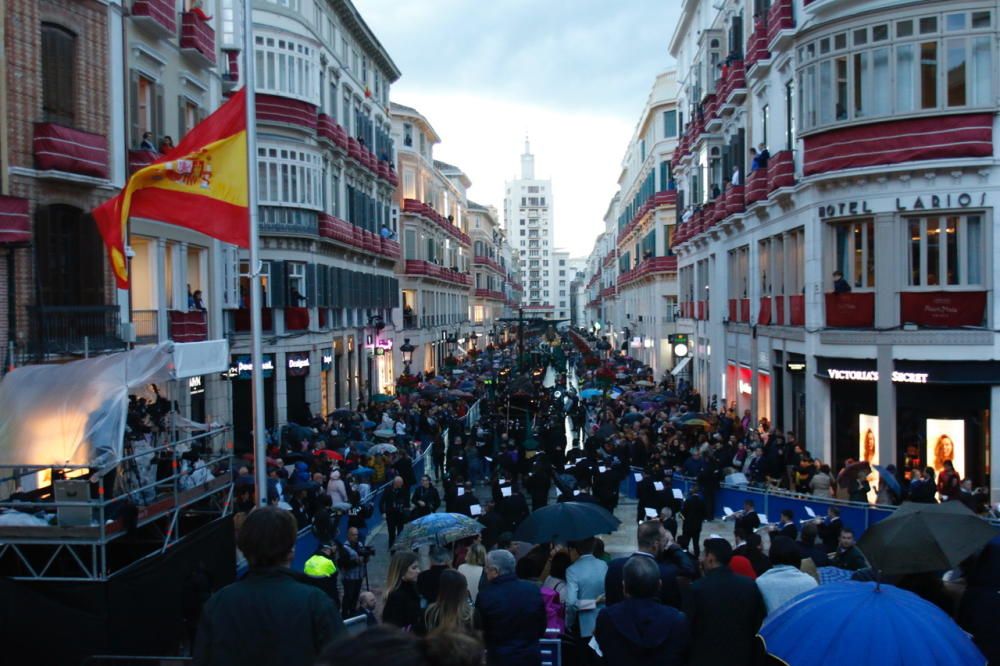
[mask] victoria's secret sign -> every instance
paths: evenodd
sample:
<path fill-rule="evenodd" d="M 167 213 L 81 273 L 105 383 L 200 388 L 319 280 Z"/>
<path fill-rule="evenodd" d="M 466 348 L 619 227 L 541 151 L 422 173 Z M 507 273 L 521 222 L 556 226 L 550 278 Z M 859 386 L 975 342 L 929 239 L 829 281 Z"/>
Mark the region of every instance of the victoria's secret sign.
<path fill-rule="evenodd" d="M 925 211 L 924 210 L 982 207 L 986 206 L 986 192 L 981 193 L 931 194 L 919 195 L 911 199 L 896 198 L 894 211 L 899 212 Z M 854 200 L 819 206 L 819 215 L 821 219 L 852 216 L 876 213 L 871 208 L 868 201 L 862 200 Z"/>

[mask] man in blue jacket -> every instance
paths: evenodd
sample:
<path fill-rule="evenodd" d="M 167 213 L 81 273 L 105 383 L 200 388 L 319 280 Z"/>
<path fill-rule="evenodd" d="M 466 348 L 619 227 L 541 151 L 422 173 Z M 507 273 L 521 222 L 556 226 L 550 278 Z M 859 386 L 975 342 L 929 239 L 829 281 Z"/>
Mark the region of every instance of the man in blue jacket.
<path fill-rule="evenodd" d="M 691 640 L 690 629 L 685 615 L 672 607 L 662 605 L 657 599 L 661 582 L 659 569 L 652 558 L 637 555 L 630 558 L 623 568 L 623 591 L 626 598 L 621 602 L 603 609 L 598 616 L 591 646 L 602 658 L 602 663 L 610 665 L 628 664 L 634 666 L 681 666 L 686 663 Z"/>
<path fill-rule="evenodd" d="M 489 584 L 479 591 L 476 601 L 476 607 L 480 613 L 489 666 L 541 666 L 540 641 L 544 637 L 547 623 L 543 599 L 537 585 L 518 579 L 515 574 L 516 559 L 508 550 L 494 550 L 487 554 L 485 571 Z"/>

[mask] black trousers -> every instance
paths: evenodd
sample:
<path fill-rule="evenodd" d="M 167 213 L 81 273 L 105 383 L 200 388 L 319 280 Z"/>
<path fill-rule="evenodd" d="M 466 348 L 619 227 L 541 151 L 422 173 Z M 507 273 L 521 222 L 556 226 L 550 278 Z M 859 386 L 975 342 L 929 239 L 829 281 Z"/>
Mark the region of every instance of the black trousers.
<path fill-rule="evenodd" d="M 343 598 L 341 612 L 345 618 L 352 616 L 357 607 L 362 584 L 362 579 L 345 579 L 343 582 Z"/>
<path fill-rule="evenodd" d="M 388 538 L 388 546 L 391 550 L 396 538 L 403 528 L 405 523 L 401 517 L 386 516 L 386 522 Z"/>

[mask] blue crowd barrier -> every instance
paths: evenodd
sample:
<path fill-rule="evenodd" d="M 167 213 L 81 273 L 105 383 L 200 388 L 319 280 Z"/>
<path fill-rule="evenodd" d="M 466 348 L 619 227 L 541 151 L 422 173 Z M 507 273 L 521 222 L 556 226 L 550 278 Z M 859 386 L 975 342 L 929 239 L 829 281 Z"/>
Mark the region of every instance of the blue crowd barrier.
<path fill-rule="evenodd" d="M 858 538 L 870 526 L 892 514 L 896 506 L 875 505 L 814 496 L 807 496 L 769 487 L 739 486 L 723 484 L 716 494 L 714 505 L 710 510 L 714 518 L 722 518 L 725 506 L 735 511 L 742 510 L 745 500 L 752 500 L 758 513 L 763 514 L 772 522 L 777 522 L 782 510 L 792 510 L 796 523 L 811 518 L 806 511 L 807 506 L 819 517 L 826 516 L 829 505 L 838 507 L 842 524 L 851 528 Z M 633 475 L 641 469 L 632 468 L 627 479 L 622 481 L 621 493 L 633 499 L 637 499 L 637 483 Z M 694 479 L 675 474 L 672 478 L 672 487 L 681 490 L 686 497 Z"/>

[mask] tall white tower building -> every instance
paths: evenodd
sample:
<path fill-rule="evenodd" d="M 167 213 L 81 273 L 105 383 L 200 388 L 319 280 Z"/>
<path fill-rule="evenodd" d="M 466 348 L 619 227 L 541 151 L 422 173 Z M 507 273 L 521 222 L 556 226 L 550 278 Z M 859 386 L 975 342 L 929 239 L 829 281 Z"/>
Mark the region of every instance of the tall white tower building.
<path fill-rule="evenodd" d="M 559 313 L 558 268 L 553 265 L 554 234 L 553 213 L 553 197 L 551 180 L 535 178 L 534 156 L 531 152 L 529 142 L 526 137 L 524 152 L 521 156 L 521 172 L 520 177 L 506 183 L 504 224 L 510 245 L 519 252 L 521 274 L 525 291 L 522 301 L 524 309 L 535 315 L 550 317 L 568 315 Z"/>

